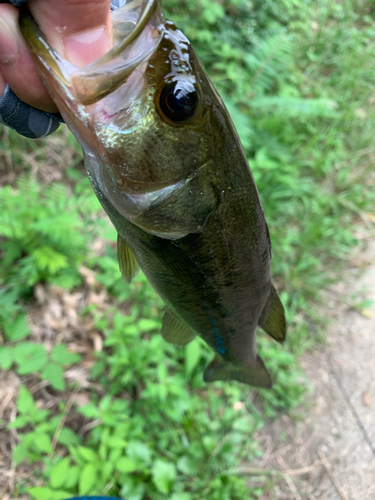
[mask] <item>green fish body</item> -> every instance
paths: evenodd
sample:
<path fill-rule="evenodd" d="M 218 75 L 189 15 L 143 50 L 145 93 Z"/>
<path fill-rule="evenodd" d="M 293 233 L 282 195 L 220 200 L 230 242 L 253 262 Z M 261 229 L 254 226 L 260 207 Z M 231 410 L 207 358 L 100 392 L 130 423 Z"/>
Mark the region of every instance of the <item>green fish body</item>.
<path fill-rule="evenodd" d="M 50 47 L 28 12 L 23 10 L 20 19 L 20 27 L 34 57 L 42 79 L 64 118 L 83 148 L 88 175 L 98 198 L 118 232 L 118 253 L 120 268 L 126 281 L 131 281 L 139 265 L 166 305 L 161 334 L 169 342 L 184 345 L 198 335 L 217 353 L 204 375 L 206 381 L 233 379 L 259 387 L 271 387 L 271 379 L 256 349 L 256 333 L 259 326 L 278 341 L 283 342 L 286 334 L 284 310 L 272 283 L 270 270 L 271 248 L 268 230 L 255 183 L 238 137 L 228 113 L 186 37 L 169 21 L 164 21 L 158 2 L 134 0 L 114 14 L 113 25 L 119 41 L 115 48 L 96 62 L 82 69 L 70 65 Z"/>

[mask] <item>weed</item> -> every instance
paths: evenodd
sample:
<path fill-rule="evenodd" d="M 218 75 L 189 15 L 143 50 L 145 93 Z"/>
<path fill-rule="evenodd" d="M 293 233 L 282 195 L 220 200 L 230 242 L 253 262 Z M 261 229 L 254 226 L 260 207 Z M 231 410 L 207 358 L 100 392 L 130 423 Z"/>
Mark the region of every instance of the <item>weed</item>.
<path fill-rule="evenodd" d="M 17 300 L 29 298 L 36 283 L 47 282 L 70 289 L 81 284 L 81 278 L 78 268 L 87 253 L 87 245 L 95 233 L 94 223 L 100 208 L 95 196 L 86 190 L 82 191 L 82 184 L 77 184 L 75 196 L 70 196 L 67 187 L 62 184 L 42 186 L 30 177 L 20 177 L 15 188 L 8 186 L 0 188 L 0 236 L 2 243 L 0 258 L 0 325 L 8 339 L 15 341 L 28 336 L 29 332 L 24 311 Z"/>

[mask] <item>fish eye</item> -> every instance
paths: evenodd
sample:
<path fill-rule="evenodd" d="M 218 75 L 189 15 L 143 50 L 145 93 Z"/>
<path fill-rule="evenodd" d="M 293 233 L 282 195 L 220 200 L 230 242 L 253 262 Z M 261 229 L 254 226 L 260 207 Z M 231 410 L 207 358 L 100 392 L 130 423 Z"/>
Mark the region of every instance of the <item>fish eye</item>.
<path fill-rule="evenodd" d="M 180 123 L 188 120 L 194 116 L 199 103 L 199 98 L 198 93 L 193 84 L 190 82 L 180 80 L 175 82 L 169 83 L 162 91 L 160 95 L 160 108 L 163 114 L 171 121 Z"/>

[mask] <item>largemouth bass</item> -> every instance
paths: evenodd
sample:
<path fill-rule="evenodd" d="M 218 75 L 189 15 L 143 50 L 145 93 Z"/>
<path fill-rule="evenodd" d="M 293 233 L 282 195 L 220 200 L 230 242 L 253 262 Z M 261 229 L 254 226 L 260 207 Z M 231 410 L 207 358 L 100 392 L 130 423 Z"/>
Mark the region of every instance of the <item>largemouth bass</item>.
<path fill-rule="evenodd" d="M 77 68 L 61 57 L 49 44 L 26 8 L 21 11 L 20 27 L 36 62 L 40 75 L 64 119 L 83 148 L 87 173 L 97 196 L 118 232 L 118 253 L 120 269 L 126 281 L 130 282 L 139 266 L 166 304 L 161 333 L 166 341 L 184 346 L 198 335 L 217 353 L 203 376 L 207 382 L 232 379 L 256 386 L 271 387 L 271 378 L 256 350 L 256 333 L 259 326 L 280 343 L 286 336 L 284 310 L 272 283 L 270 270 L 271 248 L 269 233 L 254 180 L 237 134 L 228 113 L 188 40 L 171 21 L 165 20 L 157 0 L 134 0 L 112 14 L 115 47 L 98 60 L 83 68 Z"/>

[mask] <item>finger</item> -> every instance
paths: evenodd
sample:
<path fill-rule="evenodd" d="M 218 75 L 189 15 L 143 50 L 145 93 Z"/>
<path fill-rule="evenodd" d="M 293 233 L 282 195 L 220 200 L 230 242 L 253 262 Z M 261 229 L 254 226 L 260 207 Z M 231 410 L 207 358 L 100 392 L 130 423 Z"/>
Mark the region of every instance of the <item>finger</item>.
<path fill-rule="evenodd" d="M 33 61 L 26 44 L 18 28 L 18 9 L 10 5 L 0 4 L 0 72 L 2 76 L 0 83 L 0 97 L 3 93 L 7 82 L 19 99 L 37 108 L 54 113 L 58 110 L 49 96 L 36 71 Z"/>
<path fill-rule="evenodd" d="M 111 33 L 110 6 L 110 0 L 68 0 L 51 2 L 51 0 L 31 0 L 30 5 L 30 10 L 45 34 L 50 44 L 64 57 L 77 66 L 82 67 L 97 59 L 111 48 L 112 44 Z"/>
<path fill-rule="evenodd" d="M 107 52 L 112 47 L 110 13 L 110 0 L 66 0 L 61 2 L 46 0 L 31 0 L 30 9 L 51 45 L 62 55 L 76 65 L 81 67 L 91 62 Z M 0 4 L 0 72 L 15 94 L 23 101 L 37 108 L 54 113 L 57 109 L 43 85 L 37 73 L 25 42 L 18 28 L 18 10 L 12 6 Z M 0 79 L 0 91 L 2 85 Z"/>
<path fill-rule="evenodd" d="M 1 68 L 0 70 L 0 96 L 2 96 L 4 92 L 6 85 L 6 81 L 1 72 Z"/>

